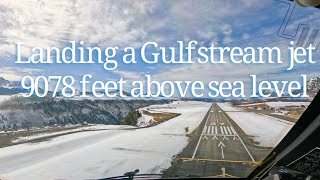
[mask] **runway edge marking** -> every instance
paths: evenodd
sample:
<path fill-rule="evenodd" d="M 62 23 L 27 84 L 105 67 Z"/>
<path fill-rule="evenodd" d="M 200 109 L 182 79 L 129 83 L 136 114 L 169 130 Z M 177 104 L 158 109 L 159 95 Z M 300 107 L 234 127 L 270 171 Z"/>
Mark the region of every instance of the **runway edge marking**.
<path fill-rule="evenodd" d="M 198 148 L 200 144 L 203 133 L 204 135 L 205 128 L 203 128 L 203 130 L 200 136 L 196 147 L 192 156 L 192 158 L 194 158 L 196 154 Z M 209 113 L 207 119 L 205 123 L 205 127 L 207 125 L 209 118 L 211 114 L 211 111 L 212 105 L 209 110 Z"/>

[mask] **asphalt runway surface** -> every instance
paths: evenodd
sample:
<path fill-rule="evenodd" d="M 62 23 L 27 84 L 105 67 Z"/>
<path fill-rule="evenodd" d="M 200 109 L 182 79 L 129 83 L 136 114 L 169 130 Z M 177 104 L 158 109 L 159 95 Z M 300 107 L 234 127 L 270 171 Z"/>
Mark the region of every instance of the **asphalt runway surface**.
<path fill-rule="evenodd" d="M 266 148 L 255 146 L 254 143 L 239 127 L 217 104 L 213 104 L 202 122 L 194 134 L 191 138 L 189 143 L 185 149 L 175 158 L 170 168 L 163 172 L 163 177 L 218 177 L 247 177 L 261 162 L 271 151 L 271 148 Z"/>

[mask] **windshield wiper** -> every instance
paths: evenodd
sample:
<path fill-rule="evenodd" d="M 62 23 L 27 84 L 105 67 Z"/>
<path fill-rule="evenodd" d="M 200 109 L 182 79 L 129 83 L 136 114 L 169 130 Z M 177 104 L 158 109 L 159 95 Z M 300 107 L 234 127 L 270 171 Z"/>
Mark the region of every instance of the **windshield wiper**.
<path fill-rule="evenodd" d="M 111 179 L 109 180 L 125 179 L 161 179 L 162 177 L 162 175 L 160 174 L 137 174 L 139 173 L 139 169 L 134 170 L 136 171 L 132 171 L 124 173 L 124 175 L 120 176 L 111 177 L 99 179 L 100 180 L 106 180 Z"/>

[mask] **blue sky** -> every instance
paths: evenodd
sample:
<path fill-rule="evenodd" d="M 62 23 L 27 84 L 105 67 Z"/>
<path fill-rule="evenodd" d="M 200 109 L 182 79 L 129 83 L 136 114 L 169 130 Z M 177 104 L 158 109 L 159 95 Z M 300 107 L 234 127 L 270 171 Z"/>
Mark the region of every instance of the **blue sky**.
<path fill-rule="evenodd" d="M 292 71 L 284 71 L 288 64 L 259 66 L 253 65 L 244 65 L 236 66 L 232 64 L 220 65 L 203 64 L 181 65 L 147 64 L 142 62 L 134 65 L 128 65 L 120 64 L 116 71 L 104 71 L 102 64 L 84 65 L 21 65 L 14 64 L 15 55 L 14 44 L 17 41 L 23 42 L 26 47 L 65 47 L 69 41 L 84 41 L 86 46 L 98 46 L 102 48 L 110 46 L 126 47 L 131 46 L 139 49 L 144 42 L 154 41 L 163 46 L 173 46 L 178 41 L 185 41 L 196 40 L 204 45 L 212 43 L 221 46 L 237 46 L 241 47 L 252 46 L 277 46 L 285 50 L 290 40 L 277 36 L 277 32 L 287 12 L 288 4 L 272 0 L 222 0 L 201 0 L 197 1 L 187 0 L 171 0 L 152 1 L 148 0 L 126 1 L 119 0 L 109 1 L 98 0 L 94 1 L 81 0 L 76 2 L 62 1 L 23 0 L 16 2 L 9 0 L 0 1 L 0 58 L 2 62 L 0 66 L 0 75 L 11 80 L 17 80 L 26 75 L 72 75 L 76 77 L 80 77 L 85 74 L 91 74 L 97 79 L 105 81 L 121 77 L 131 80 L 140 80 L 144 74 L 150 74 L 159 81 L 170 80 L 201 80 L 205 82 L 212 80 L 242 80 L 249 83 L 248 74 L 257 74 L 266 80 L 270 79 L 283 80 L 297 79 L 299 74 L 306 74 L 310 77 L 319 76 L 319 63 L 313 65 L 307 64 L 298 66 Z M 299 24 L 306 24 L 313 27 L 320 24 L 320 10 L 313 8 L 306 8 L 296 7 L 285 31 L 286 34 L 294 34 L 298 29 Z"/>

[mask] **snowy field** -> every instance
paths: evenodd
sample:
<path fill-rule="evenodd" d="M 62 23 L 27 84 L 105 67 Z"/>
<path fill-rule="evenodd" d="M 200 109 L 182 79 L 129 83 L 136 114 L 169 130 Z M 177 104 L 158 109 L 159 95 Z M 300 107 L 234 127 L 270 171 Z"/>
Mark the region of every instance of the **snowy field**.
<path fill-rule="evenodd" d="M 218 103 L 219 107 L 224 110 L 243 131 L 249 136 L 253 136 L 253 140 L 258 143 L 259 146 L 270 147 L 275 147 L 284 137 L 292 127 L 295 123 L 290 122 L 277 118 L 252 112 L 247 112 L 239 108 L 233 107 L 227 103 Z"/>
<path fill-rule="evenodd" d="M 249 104 L 239 105 L 240 107 L 244 107 L 256 105 L 263 105 L 265 104 L 269 106 L 274 108 L 278 108 L 288 106 L 300 106 L 302 105 L 308 107 L 311 102 L 265 102 L 263 103 L 255 103 Z"/>
<path fill-rule="evenodd" d="M 142 116 L 138 118 L 137 126 L 140 127 L 144 127 L 149 125 L 153 123 L 153 117 L 145 114 L 142 113 L 144 112 L 141 112 Z"/>
<path fill-rule="evenodd" d="M 196 102 L 180 102 L 169 104 L 170 108 L 164 108 L 168 105 L 157 106 L 168 112 L 172 112 L 181 113 L 181 115 L 163 123 L 149 128 L 135 129 L 119 129 L 99 131 L 84 132 L 57 137 L 50 141 L 41 142 L 36 144 L 23 144 L 0 149 L 0 179 L 13 179 L 17 180 L 22 179 L 86 179 L 99 178 L 122 175 L 126 172 L 140 169 L 140 173 L 161 173 L 161 170 L 170 167 L 172 159 L 187 145 L 188 139 L 185 135 L 185 128 L 189 127 L 190 133 L 198 126 L 209 109 L 212 103 Z"/>
<path fill-rule="evenodd" d="M 308 107 L 311 102 L 266 102 L 267 105 L 271 107 L 276 108 L 287 106 L 300 106 L 302 105 Z"/>
<path fill-rule="evenodd" d="M 0 103 L 1 103 L 10 99 L 12 97 L 8 95 L 0 95 Z"/>
<path fill-rule="evenodd" d="M 49 137 L 54 135 L 58 135 L 68 133 L 76 132 L 80 131 L 97 130 L 106 129 L 110 130 L 117 129 L 121 129 L 136 128 L 132 126 L 120 125 L 104 125 L 100 124 L 102 125 L 95 125 L 84 127 L 75 128 L 73 129 L 56 132 L 47 133 L 43 133 L 35 134 L 30 136 L 20 137 L 12 142 L 14 143 L 27 141 L 28 140 L 32 140 L 40 138 Z"/>
<path fill-rule="evenodd" d="M 151 105 L 147 107 L 140 108 L 139 111 L 141 112 L 142 116 L 143 117 L 138 118 L 138 121 L 137 126 L 142 127 L 144 127 L 153 123 L 153 117 L 142 113 L 144 112 L 142 111 L 147 111 L 151 113 L 181 113 L 181 110 L 185 108 L 185 106 L 188 106 L 189 104 L 182 101 L 176 101 L 170 104 L 158 105 Z"/>

